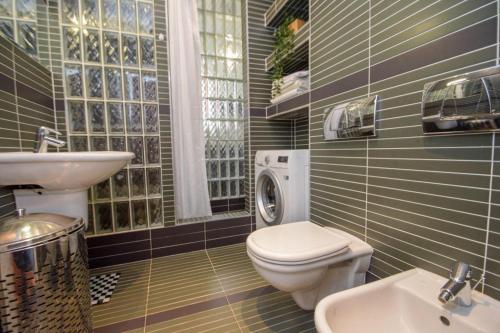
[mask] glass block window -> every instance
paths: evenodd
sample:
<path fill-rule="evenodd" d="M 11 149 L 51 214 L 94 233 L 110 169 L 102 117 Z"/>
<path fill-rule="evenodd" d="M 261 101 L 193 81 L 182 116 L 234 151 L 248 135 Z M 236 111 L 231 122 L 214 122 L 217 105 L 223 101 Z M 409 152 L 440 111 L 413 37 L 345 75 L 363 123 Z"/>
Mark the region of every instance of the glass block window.
<path fill-rule="evenodd" d="M 202 103 L 206 143 L 205 152 L 209 191 L 211 199 L 220 199 L 244 197 L 244 129 L 245 123 L 243 102 L 244 98 L 243 79 L 241 0 L 198 0 L 198 12 L 201 41 L 202 71 Z"/>
<path fill-rule="evenodd" d="M 99 234 L 139 229 L 163 225 L 162 184 L 156 66 L 153 1 L 119 0 L 61 0 L 62 34 L 66 110 L 69 135 L 69 147 L 71 151 L 129 151 L 136 154 L 130 165 L 109 179 L 93 187 L 89 193 L 91 227 L 87 232 Z"/>
<path fill-rule="evenodd" d="M 35 56 L 38 54 L 37 33 L 37 27 L 36 22 L 37 16 L 36 11 L 37 7 L 36 0 L 0 0 L 0 32 L 5 36 L 16 42 L 30 54 Z"/>

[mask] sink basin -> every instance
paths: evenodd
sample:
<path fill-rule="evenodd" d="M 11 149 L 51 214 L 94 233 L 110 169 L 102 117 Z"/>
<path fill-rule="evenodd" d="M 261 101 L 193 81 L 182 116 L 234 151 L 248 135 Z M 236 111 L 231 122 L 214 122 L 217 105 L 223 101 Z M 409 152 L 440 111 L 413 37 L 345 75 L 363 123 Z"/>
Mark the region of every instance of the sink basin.
<path fill-rule="evenodd" d="M 87 224 L 88 218 L 88 201 L 87 190 L 92 186 L 110 177 L 121 169 L 134 157 L 134 153 L 124 152 L 79 152 L 45 153 L 20 152 L 10 153 L 0 153 L 0 186 L 36 185 L 42 188 L 26 188 L 13 190 L 17 208 L 25 208 L 28 213 L 55 213 L 73 217 L 82 217 Z"/>
<path fill-rule="evenodd" d="M 134 153 L 124 152 L 83 152 L 49 153 L 14 152 L 16 153 L 0 153 L 0 186 L 15 185 L 39 185 L 45 190 L 55 190 L 62 191 L 67 190 L 74 191 L 85 190 L 98 183 L 108 178 L 125 166 L 130 159 L 134 158 Z"/>
<path fill-rule="evenodd" d="M 371 332 L 376 333 L 480 333 L 488 333 L 499 332 L 500 322 L 500 302 L 478 292 L 472 292 L 473 303 L 471 307 L 461 307 L 454 304 L 443 306 L 437 299 L 441 286 L 447 281 L 445 278 L 421 269 L 414 269 L 372 283 L 331 295 L 323 299 L 317 306 L 315 312 L 315 318 L 316 328 L 319 333 L 361 333 Z"/>

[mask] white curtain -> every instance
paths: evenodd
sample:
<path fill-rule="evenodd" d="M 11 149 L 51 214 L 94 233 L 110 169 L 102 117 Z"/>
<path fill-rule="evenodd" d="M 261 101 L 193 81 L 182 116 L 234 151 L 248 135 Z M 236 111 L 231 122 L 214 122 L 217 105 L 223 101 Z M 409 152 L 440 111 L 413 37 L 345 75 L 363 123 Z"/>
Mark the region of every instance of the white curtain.
<path fill-rule="evenodd" d="M 210 216 L 212 215 L 209 198 L 205 162 L 205 143 L 201 105 L 201 71 L 200 40 L 197 17 L 197 5 L 196 0 L 168 0 L 170 75 L 171 83 L 170 90 L 172 117 L 174 178 L 176 218 L 181 219 Z"/>

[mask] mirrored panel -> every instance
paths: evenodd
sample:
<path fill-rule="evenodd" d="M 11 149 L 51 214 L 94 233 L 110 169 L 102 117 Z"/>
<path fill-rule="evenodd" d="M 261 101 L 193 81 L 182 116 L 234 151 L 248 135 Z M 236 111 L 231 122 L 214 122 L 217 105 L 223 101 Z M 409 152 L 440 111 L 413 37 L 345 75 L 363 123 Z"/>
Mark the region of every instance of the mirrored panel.
<path fill-rule="evenodd" d="M 425 134 L 439 134 L 459 132 L 500 130 L 500 67 L 495 67 L 446 79 L 425 84 L 422 101 L 422 126 Z"/>
<path fill-rule="evenodd" d="M 330 140 L 351 139 L 376 136 L 376 115 L 379 108 L 379 97 L 376 95 L 366 98 L 360 99 L 345 103 L 336 105 L 331 108 L 327 108 L 324 112 L 323 120 L 324 140 Z"/>

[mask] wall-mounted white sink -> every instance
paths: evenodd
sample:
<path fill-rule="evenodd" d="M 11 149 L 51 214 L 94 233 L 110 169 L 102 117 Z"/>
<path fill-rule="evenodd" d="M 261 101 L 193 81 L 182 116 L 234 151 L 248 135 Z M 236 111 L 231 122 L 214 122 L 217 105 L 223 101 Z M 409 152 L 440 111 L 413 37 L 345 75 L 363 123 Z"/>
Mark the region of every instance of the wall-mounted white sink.
<path fill-rule="evenodd" d="M 500 332 L 500 302 L 478 292 L 472 294 L 473 303 L 471 307 L 464 307 L 451 304 L 444 306 L 437 299 L 441 287 L 448 280 L 440 276 L 421 269 L 414 269 L 397 275 L 355 288 L 337 293 L 324 298 L 317 306 L 315 312 L 316 329 L 320 333 L 432 333 L 495 333 Z"/>
<path fill-rule="evenodd" d="M 37 185 L 42 188 L 30 189 L 14 189 L 17 207 L 26 209 L 28 213 L 44 212 L 49 213 L 57 213 L 73 217 L 83 217 L 86 222 L 89 215 L 87 209 L 88 205 L 87 190 L 92 186 L 108 178 L 120 170 L 134 157 L 134 153 L 124 152 L 79 152 L 45 153 L 20 152 L 10 153 L 0 153 L 0 186 Z"/>
<path fill-rule="evenodd" d="M 72 191 L 86 190 L 92 186 L 110 177 L 126 165 L 128 161 L 134 157 L 134 153 L 124 152 L 79 152 L 45 153 L 20 152 L 8 153 L 0 153 L 0 186 L 15 185 L 39 185 L 45 190 Z"/>

